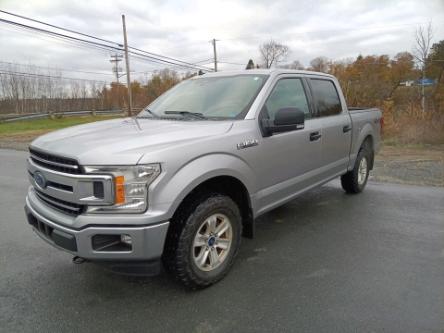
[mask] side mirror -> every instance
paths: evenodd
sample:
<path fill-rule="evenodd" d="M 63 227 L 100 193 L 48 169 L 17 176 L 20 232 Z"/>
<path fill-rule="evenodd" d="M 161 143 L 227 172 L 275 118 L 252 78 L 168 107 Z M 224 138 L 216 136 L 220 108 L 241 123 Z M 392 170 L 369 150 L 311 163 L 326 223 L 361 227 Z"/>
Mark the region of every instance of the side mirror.
<path fill-rule="evenodd" d="M 290 131 L 294 130 L 303 129 L 304 127 L 305 115 L 303 111 L 297 108 L 282 108 L 276 112 L 274 121 L 267 119 L 262 119 L 262 127 L 265 135 L 268 136 L 272 135 L 273 133 Z"/>

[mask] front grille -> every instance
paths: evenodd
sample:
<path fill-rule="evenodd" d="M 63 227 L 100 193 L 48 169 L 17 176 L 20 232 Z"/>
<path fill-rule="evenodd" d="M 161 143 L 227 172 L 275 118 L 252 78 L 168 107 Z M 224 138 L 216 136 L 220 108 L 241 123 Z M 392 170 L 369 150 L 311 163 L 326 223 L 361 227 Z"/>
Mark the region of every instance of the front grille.
<path fill-rule="evenodd" d="M 51 238 L 52 234 L 54 229 L 45 223 L 39 220 L 31 214 L 28 214 L 28 222 L 36 229 L 41 233 L 45 235 L 46 237 Z"/>
<path fill-rule="evenodd" d="M 35 192 L 38 198 L 46 204 L 51 207 L 55 209 L 73 216 L 76 216 L 80 214 L 84 211 L 85 206 L 84 205 L 80 205 L 55 198 L 37 190 Z"/>
<path fill-rule="evenodd" d="M 61 172 L 74 174 L 78 174 L 82 173 L 81 169 L 79 165 L 76 160 L 42 152 L 30 148 L 30 156 L 33 162 L 38 165 L 45 167 L 45 168 Z"/>
<path fill-rule="evenodd" d="M 59 189 L 70 192 L 73 192 L 73 187 L 71 186 L 58 183 L 50 181 L 47 181 L 47 186 Z M 32 179 L 34 176 L 34 174 L 28 170 L 28 173 Z"/>
<path fill-rule="evenodd" d="M 25 211 L 27 216 L 28 223 L 33 226 L 36 231 L 46 239 L 52 241 L 56 245 L 60 247 L 73 252 L 77 252 L 77 244 L 75 236 L 67 232 L 56 229 L 52 227 L 35 216 L 30 212 L 29 208 L 25 207 Z"/>

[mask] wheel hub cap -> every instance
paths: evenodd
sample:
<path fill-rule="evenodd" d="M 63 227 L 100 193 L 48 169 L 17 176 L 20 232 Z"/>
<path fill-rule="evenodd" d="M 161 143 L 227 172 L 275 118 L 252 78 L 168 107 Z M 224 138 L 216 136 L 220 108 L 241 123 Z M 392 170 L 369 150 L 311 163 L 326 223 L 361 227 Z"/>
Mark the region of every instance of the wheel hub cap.
<path fill-rule="evenodd" d="M 233 231 L 231 223 L 227 216 L 220 214 L 213 214 L 204 221 L 198 229 L 193 241 L 192 248 L 192 254 L 194 262 L 199 269 L 203 271 L 210 271 L 215 269 L 221 265 L 224 262 L 228 255 L 231 247 L 233 236 Z"/>
<path fill-rule="evenodd" d="M 367 175 L 367 162 L 366 158 L 362 158 L 362 159 L 360 162 L 358 169 L 358 184 L 361 185 L 365 182 Z"/>
<path fill-rule="evenodd" d="M 209 238 L 208 241 L 208 246 L 210 246 L 210 247 L 214 245 L 216 241 L 216 238 L 213 236 Z"/>

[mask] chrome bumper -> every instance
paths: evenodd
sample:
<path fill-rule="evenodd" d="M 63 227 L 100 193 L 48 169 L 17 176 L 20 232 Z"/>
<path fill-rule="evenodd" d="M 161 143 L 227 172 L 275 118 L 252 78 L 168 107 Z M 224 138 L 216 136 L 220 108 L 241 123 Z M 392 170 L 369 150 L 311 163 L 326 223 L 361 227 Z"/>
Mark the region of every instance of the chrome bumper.
<path fill-rule="evenodd" d="M 81 229 L 77 229 L 69 228 L 47 218 L 38 212 L 30 203 L 29 195 L 27 196 L 25 210 L 27 215 L 28 221 L 33 227 L 34 231 L 44 240 L 55 247 L 63 250 L 75 255 L 92 261 L 111 260 L 151 260 L 160 258 L 162 254 L 169 223 L 165 222 L 149 225 L 139 225 L 128 227 L 123 226 L 130 220 L 135 218 L 134 214 L 130 217 L 122 215 L 117 219 L 114 215 L 112 219 L 114 225 L 98 226 L 87 226 Z M 120 235 L 120 234 L 130 235 L 132 240 L 132 246 L 130 250 L 124 251 L 118 251 L 94 250 L 92 241 L 94 235 Z M 107 215 L 101 215 L 103 220 L 107 219 Z"/>

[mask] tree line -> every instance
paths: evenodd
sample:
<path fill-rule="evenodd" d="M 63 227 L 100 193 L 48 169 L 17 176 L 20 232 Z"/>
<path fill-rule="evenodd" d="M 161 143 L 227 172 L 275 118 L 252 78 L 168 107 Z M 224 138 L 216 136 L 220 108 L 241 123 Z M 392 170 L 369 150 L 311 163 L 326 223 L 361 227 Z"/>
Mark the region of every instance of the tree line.
<path fill-rule="evenodd" d="M 310 70 L 328 73 L 338 78 L 349 106 L 361 106 L 378 107 L 383 110 L 386 126 L 385 135 L 401 137 L 407 141 L 444 142 L 444 40 L 432 43 L 432 30 L 430 26 L 425 29 L 418 29 L 415 38 L 413 52 L 402 51 L 392 57 L 385 55 L 360 55 L 354 59 L 334 60 L 322 56 L 312 59 L 306 68 L 300 61 L 285 62 L 291 51 L 285 44 L 272 40 L 260 45 L 259 50 L 260 60 L 256 66 L 251 58 L 246 65 L 246 69 L 276 67 L 301 70 Z M 122 109 L 127 107 L 127 89 L 125 85 L 113 82 L 107 84 L 101 81 L 72 79 L 64 77 L 61 72 L 53 71 L 42 72 L 38 67 L 30 66 L 24 68 L 10 64 L 0 69 L 0 114 L 11 113 L 51 112 L 64 111 Z M 131 87 L 135 109 L 144 107 L 164 92 L 183 80 L 199 73 L 188 73 L 181 75 L 174 70 L 165 69 L 155 72 L 147 82 L 133 81 Z M 427 77 L 429 85 L 424 85 Z"/>
<path fill-rule="evenodd" d="M 431 24 L 424 28 L 418 28 L 414 37 L 413 52 L 402 51 L 392 57 L 388 55 L 360 55 L 353 59 L 333 60 L 320 56 L 312 59 L 306 68 L 298 59 L 290 63 L 284 63 L 291 51 L 289 47 L 282 43 L 271 40 L 259 46 L 260 61 L 256 66 L 251 58 L 248 62 L 246 69 L 274 67 L 322 72 L 334 75 L 339 81 L 347 102 L 348 106 L 373 107 L 378 107 L 382 109 L 385 122 L 384 137 L 408 143 L 420 142 L 431 143 L 444 143 L 444 40 L 432 43 L 433 31 Z"/>
<path fill-rule="evenodd" d="M 98 110 L 123 109 L 127 108 L 127 88 L 122 84 L 114 82 L 106 83 L 102 81 L 67 78 L 58 70 L 46 70 L 42 71 L 39 67 L 30 65 L 25 67 L 13 64 L 5 64 L 0 70 L 0 114 L 49 113 L 63 111 Z M 155 72 L 149 80 L 143 84 L 138 81 L 132 81 L 131 86 L 135 108 L 141 108 L 145 106 L 161 94 L 182 80 L 194 75 L 190 73 L 181 76 L 174 70 L 164 69 Z"/>

